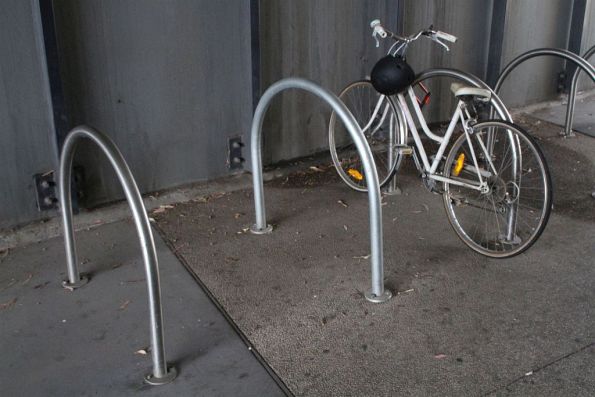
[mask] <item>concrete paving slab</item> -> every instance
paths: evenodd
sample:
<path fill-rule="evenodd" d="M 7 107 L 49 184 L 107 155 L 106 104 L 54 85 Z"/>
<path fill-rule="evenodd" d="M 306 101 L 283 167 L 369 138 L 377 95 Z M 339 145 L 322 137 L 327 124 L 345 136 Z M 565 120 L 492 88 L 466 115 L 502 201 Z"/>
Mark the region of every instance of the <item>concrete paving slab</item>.
<path fill-rule="evenodd" d="M 149 327 L 145 276 L 138 243 L 133 224 L 129 221 L 121 221 L 77 234 L 82 270 L 92 273 L 92 281 L 74 293 L 61 289 L 60 282 L 65 275 L 65 259 L 62 240 L 56 239 L 11 250 L 0 259 L 0 395 L 5 396 L 123 396 L 132 395 L 155 396 L 226 396 L 239 395 L 262 396 L 281 396 L 285 394 L 184 267 L 157 235 L 156 239 L 161 271 L 162 292 L 164 309 L 166 358 L 180 371 L 174 383 L 158 387 L 145 385 L 141 379 L 151 370 L 150 356 L 134 353 L 149 346 Z"/>
<path fill-rule="evenodd" d="M 583 97 L 577 98 L 575 105 L 573 127 L 573 131 L 582 133 L 595 138 L 595 94 L 590 93 L 589 95 Z M 564 128 L 566 113 L 566 100 L 562 105 L 550 106 L 530 113 L 535 117 L 562 127 L 561 132 Z"/>
<path fill-rule="evenodd" d="M 252 191 L 241 191 L 178 206 L 157 217 L 158 225 L 177 252 L 201 278 L 264 357 L 296 395 L 317 396 L 461 395 L 506 394 L 511 382 L 556 360 L 566 369 L 566 355 L 592 345 L 595 340 L 595 268 L 594 264 L 595 204 L 584 181 L 593 177 L 595 140 L 560 140 L 556 127 L 527 117 L 524 121 L 541 126 L 536 133 L 553 164 L 555 189 L 555 210 L 541 239 L 526 253 L 508 260 L 487 259 L 473 252 L 461 243 L 449 226 L 440 198 L 426 191 L 409 166 L 398 179 L 404 194 L 384 198 L 385 266 L 386 283 L 397 296 L 386 304 L 370 304 L 361 295 L 369 286 L 367 197 L 342 185 L 331 171 L 324 173 L 309 170 L 265 185 L 265 194 L 269 221 L 277 226 L 271 235 L 257 236 L 245 232 L 254 220 Z M 586 390 L 595 391 L 594 378 L 587 373 L 581 378 Z M 540 395 L 537 390 L 527 384 L 526 395 Z M 595 365 L 591 356 L 585 356 L 585 365 Z"/>

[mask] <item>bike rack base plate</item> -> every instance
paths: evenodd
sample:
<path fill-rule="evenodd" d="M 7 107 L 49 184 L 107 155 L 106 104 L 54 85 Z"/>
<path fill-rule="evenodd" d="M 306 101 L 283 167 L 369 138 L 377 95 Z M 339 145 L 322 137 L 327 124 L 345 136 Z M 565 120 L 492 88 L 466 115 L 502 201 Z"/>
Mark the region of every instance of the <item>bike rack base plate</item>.
<path fill-rule="evenodd" d="M 390 196 L 397 195 L 402 195 L 402 190 L 397 186 L 389 188 L 388 188 L 381 191 L 382 195 Z"/>
<path fill-rule="evenodd" d="M 562 138 L 574 138 L 576 137 L 576 133 L 572 130 L 570 130 L 567 134 L 565 130 L 561 130 L 558 135 Z"/>
<path fill-rule="evenodd" d="M 160 378 L 156 378 L 153 374 L 149 374 L 145 376 L 144 380 L 147 384 L 155 386 L 164 385 L 172 382 L 177 376 L 177 372 L 176 368 L 172 366 L 173 367 L 168 367 L 168 371 L 167 374 Z"/>
<path fill-rule="evenodd" d="M 86 275 L 80 275 L 80 280 L 74 283 L 72 283 L 68 280 L 63 280 L 62 283 L 63 288 L 72 291 L 81 287 L 85 285 L 89 282 L 89 277 Z"/>
<path fill-rule="evenodd" d="M 382 303 L 387 301 L 391 299 L 392 295 L 391 291 L 385 288 L 383 294 L 379 296 L 375 294 L 370 290 L 367 291 L 364 295 L 367 300 L 374 303 Z"/>
<path fill-rule="evenodd" d="M 269 224 L 263 229 L 260 228 L 255 224 L 250 227 L 250 232 L 253 234 L 261 235 L 265 234 L 269 234 L 272 233 L 273 230 L 273 226 Z"/>

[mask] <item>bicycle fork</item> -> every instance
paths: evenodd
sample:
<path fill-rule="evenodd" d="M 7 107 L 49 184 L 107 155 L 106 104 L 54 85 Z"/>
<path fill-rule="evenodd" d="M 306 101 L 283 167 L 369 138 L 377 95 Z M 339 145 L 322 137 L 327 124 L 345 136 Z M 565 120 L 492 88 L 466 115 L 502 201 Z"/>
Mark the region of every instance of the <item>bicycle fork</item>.
<path fill-rule="evenodd" d="M 509 244 L 518 244 L 521 242 L 520 237 L 516 235 L 516 228 L 518 212 L 518 198 L 520 189 L 521 177 L 518 171 L 522 170 L 520 144 L 517 139 L 511 131 L 507 129 L 507 133 L 512 155 L 512 176 L 513 180 L 508 182 L 513 186 L 514 192 L 510 195 L 513 198 L 507 199 L 506 208 L 507 217 L 506 228 L 506 233 L 499 236 L 500 241 Z M 476 133 L 476 137 L 479 145 L 494 176 L 499 177 L 498 173 L 492 161 L 495 144 L 495 140 L 493 128 L 488 128 L 486 135 L 487 146 L 483 141 Z M 468 134 L 468 141 L 471 151 L 473 152 L 471 141 Z M 507 197 L 509 196 L 509 192 L 506 192 Z"/>

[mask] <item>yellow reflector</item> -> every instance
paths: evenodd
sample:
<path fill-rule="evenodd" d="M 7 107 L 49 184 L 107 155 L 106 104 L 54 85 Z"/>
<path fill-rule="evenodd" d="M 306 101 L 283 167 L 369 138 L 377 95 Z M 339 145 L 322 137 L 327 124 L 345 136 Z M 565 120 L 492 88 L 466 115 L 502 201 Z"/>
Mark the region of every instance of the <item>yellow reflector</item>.
<path fill-rule="evenodd" d="M 348 169 L 348 174 L 353 178 L 356 180 L 360 181 L 364 179 L 364 177 L 358 170 L 354 169 Z"/>
<path fill-rule="evenodd" d="M 455 176 L 459 176 L 460 173 L 464 166 L 465 157 L 464 153 L 460 153 L 455 163 L 453 170 L 453 175 Z"/>

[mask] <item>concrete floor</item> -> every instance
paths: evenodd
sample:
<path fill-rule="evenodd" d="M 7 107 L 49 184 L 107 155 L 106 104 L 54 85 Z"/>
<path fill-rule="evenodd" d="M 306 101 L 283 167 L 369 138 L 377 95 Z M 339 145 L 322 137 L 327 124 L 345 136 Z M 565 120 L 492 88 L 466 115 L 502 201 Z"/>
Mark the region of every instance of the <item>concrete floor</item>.
<path fill-rule="evenodd" d="M 171 385 L 149 386 L 143 383 L 143 376 L 151 371 L 151 356 L 134 353 L 149 346 L 149 327 L 145 278 L 135 229 L 130 221 L 122 221 L 77 234 L 82 269 L 92 274 L 91 282 L 79 290 L 68 292 L 59 286 L 65 272 L 63 243 L 60 238 L 11 250 L 1 258 L 0 269 L 0 388 L 2 396 L 125 396 L 132 395 L 155 396 L 230 396 L 235 395 L 264 396 L 286 395 L 185 268 L 157 235 L 156 239 L 160 264 L 164 313 L 166 358 L 178 368 L 179 376 Z"/>
<path fill-rule="evenodd" d="M 577 98 L 575 103 L 574 118 L 572 127 L 573 131 L 593 137 L 595 137 L 595 123 L 593 122 L 595 113 L 595 107 L 593 103 L 595 100 L 595 95 L 592 91 Z M 536 117 L 540 119 L 560 126 L 561 132 L 564 128 L 566 109 L 566 102 L 562 105 L 552 106 L 545 107 L 537 111 L 531 112 L 532 116 Z"/>
<path fill-rule="evenodd" d="M 254 219 L 251 190 L 233 191 L 228 187 L 154 215 L 162 238 L 156 236 L 160 259 L 168 361 L 176 365 L 181 375 L 172 384 L 156 388 L 144 386 L 141 377 L 150 370 L 150 358 L 133 353 L 149 345 L 144 275 L 136 238 L 131 221 L 117 222 L 77 233 L 83 269 L 93 274 L 92 283 L 71 294 L 58 287 L 65 270 L 62 240 L 53 239 L 0 253 L 0 389 L 4 395 L 145 395 L 272 396 L 290 393 L 307 396 L 430 395 L 532 395 L 595 395 L 595 243 L 595 201 L 590 195 L 595 185 L 595 139 L 580 135 L 570 140 L 557 137 L 560 128 L 525 114 L 516 120 L 532 131 L 542 145 L 553 175 L 555 207 L 550 222 L 539 242 L 526 253 L 509 260 L 491 260 L 473 253 L 458 240 L 447 221 L 440 198 L 425 191 L 409 165 L 398 178 L 403 195 L 384 197 L 385 266 L 386 284 L 397 295 L 386 304 L 370 304 L 361 295 L 369 285 L 367 198 L 341 184 L 331 167 L 324 172 L 307 169 L 266 184 L 265 191 L 269 221 L 277 226 L 273 234 L 259 237 L 245 232 Z M 215 306 L 184 266 L 190 267 L 222 307 Z M 228 322 L 221 308 L 232 318 L 234 327 Z"/>
<path fill-rule="evenodd" d="M 179 254 L 205 283 L 268 362 L 296 395 L 318 396 L 417 395 L 595 395 L 594 365 L 595 361 L 595 244 L 595 202 L 590 195 L 595 179 L 595 139 L 584 137 L 566 140 L 557 137 L 559 127 L 525 116 L 518 119 L 538 137 L 551 164 L 555 188 L 555 208 L 545 233 L 531 250 L 510 260 L 492 260 L 473 253 L 460 242 L 448 224 L 440 197 L 426 192 L 410 168 L 398 179 L 404 194 L 385 198 L 384 213 L 386 285 L 398 296 L 384 304 L 370 304 L 361 297 L 369 285 L 367 197 L 349 190 L 337 180 L 332 169 L 324 173 L 308 170 L 268 184 L 265 189 L 269 219 L 277 227 L 272 235 L 256 236 L 245 232 L 253 220 L 252 191 L 238 191 L 207 201 L 182 204 L 156 218 L 160 228 Z"/>

